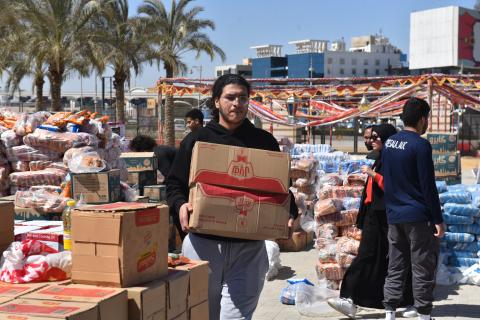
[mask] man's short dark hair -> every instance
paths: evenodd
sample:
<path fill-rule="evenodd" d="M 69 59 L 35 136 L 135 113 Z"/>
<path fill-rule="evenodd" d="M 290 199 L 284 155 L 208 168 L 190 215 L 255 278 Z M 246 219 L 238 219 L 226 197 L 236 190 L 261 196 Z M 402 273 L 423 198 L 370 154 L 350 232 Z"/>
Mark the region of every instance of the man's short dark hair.
<path fill-rule="evenodd" d="M 199 121 L 202 125 L 203 123 L 204 116 L 200 109 L 194 108 L 193 107 L 185 116 L 185 118 L 189 118 L 193 120 L 199 120 Z"/>
<path fill-rule="evenodd" d="M 129 145 L 130 149 L 131 150 L 135 152 L 150 152 L 154 151 L 154 147 L 157 145 L 155 140 L 151 137 L 146 135 L 139 135 L 134 138 L 131 141 Z"/>
<path fill-rule="evenodd" d="M 422 117 L 428 117 L 430 111 L 430 107 L 426 101 L 422 99 L 414 97 L 410 97 L 404 105 L 402 114 L 401 119 L 405 126 L 416 127 L 418 123 Z"/>

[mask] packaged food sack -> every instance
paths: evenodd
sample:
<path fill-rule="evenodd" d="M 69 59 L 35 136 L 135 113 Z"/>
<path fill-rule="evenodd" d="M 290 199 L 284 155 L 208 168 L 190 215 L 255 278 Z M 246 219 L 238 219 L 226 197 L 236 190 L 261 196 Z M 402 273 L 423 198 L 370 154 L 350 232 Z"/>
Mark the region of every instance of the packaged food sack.
<path fill-rule="evenodd" d="M 439 194 L 439 197 L 441 204 L 452 203 L 463 204 L 467 204 L 471 203 L 472 200 L 470 192 L 464 191 L 450 191 Z"/>
<path fill-rule="evenodd" d="M 469 216 L 464 216 L 448 214 L 449 213 L 443 213 L 443 218 L 445 223 L 448 224 L 465 224 L 470 225 L 468 224 L 473 224 L 474 220 L 474 218 Z"/>
<path fill-rule="evenodd" d="M 464 224 L 466 225 L 450 225 L 446 228 L 448 228 L 448 231 L 456 233 L 468 233 L 476 235 L 480 235 L 480 225 L 476 224 L 472 224 L 468 225 Z"/>
<path fill-rule="evenodd" d="M 480 216 L 480 208 L 477 207 L 471 204 L 470 204 L 445 203 L 443 207 L 445 213 L 446 213 L 454 215 L 469 216 L 478 217 Z"/>
<path fill-rule="evenodd" d="M 475 241 L 475 236 L 471 234 L 467 233 L 461 233 L 445 232 L 444 239 L 448 242 L 471 242 Z"/>

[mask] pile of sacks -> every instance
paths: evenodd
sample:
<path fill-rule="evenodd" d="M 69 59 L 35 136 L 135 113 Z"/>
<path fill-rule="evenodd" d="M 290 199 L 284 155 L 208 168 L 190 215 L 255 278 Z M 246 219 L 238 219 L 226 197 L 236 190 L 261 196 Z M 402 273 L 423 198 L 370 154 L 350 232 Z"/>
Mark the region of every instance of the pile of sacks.
<path fill-rule="evenodd" d="M 448 186 L 443 182 L 437 182 L 437 187 L 442 208 L 444 221 L 447 226 L 447 231 L 441 242 L 441 259 L 444 264 L 454 267 L 468 267 L 480 263 L 480 185 L 474 185 L 468 186 L 459 184 L 457 185 Z"/>
<path fill-rule="evenodd" d="M 348 268 L 357 254 L 361 237 L 361 231 L 355 225 L 360 205 L 360 199 L 366 179 L 366 175 L 360 174 L 352 174 L 348 175 L 343 178 L 339 174 L 331 173 L 323 176 L 319 178 L 318 199 L 314 206 L 314 213 L 316 240 L 315 245 L 318 251 L 318 259 L 316 267 L 319 280 L 326 279 L 328 288 L 333 289 L 339 289 L 341 281 L 344 275 L 346 268 Z"/>
<path fill-rule="evenodd" d="M 20 206 L 32 207 L 44 210 L 50 208 L 60 212 L 65 203 L 58 200 L 57 196 L 68 196 L 68 191 L 62 195 L 62 191 L 53 195 L 50 191 L 64 185 L 69 172 L 87 167 L 102 167 L 97 170 L 121 169 L 122 179 L 126 181 L 128 175 L 125 163 L 120 158 L 121 151 L 120 137 L 113 132 L 107 122 L 109 117 L 97 118 L 97 114 L 85 110 L 77 113 L 63 112 L 52 114 L 43 111 L 32 114 L 24 113 L 20 114 L 5 110 L 0 110 L 0 195 L 5 196 L 21 191 L 16 204 Z M 80 157 L 78 161 L 83 167 L 75 166 L 72 171 L 72 161 L 76 156 Z M 50 194 L 55 198 L 47 199 Z"/>

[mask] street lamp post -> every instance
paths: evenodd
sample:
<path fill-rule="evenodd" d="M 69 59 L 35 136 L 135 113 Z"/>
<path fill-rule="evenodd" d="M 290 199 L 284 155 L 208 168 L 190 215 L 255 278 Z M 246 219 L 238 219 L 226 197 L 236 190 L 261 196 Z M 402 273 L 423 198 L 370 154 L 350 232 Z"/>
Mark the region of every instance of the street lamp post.
<path fill-rule="evenodd" d="M 195 69 L 199 71 L 199 79 L 200 87 L 202 84 L 202 72 L 203 68 L 202 65 L 198 65 L 200 66 L 192 66 L 192 73 L 194 68 Z M 198 95 L 197 107 L 199 110 L 200 106 L 200 104 L 201 94 L 199 90 Z"/>

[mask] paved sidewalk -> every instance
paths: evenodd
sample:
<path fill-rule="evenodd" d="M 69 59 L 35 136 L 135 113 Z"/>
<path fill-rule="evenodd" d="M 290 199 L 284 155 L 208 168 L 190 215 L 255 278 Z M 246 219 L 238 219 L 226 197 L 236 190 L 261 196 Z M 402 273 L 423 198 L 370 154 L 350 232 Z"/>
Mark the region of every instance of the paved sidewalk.
<path fill-rule="evenodd" d="M 300 316 L 295 306 L 282 305 L 279 300 L 279 296 L 281 289 L 287 285 L 285 280 L 292 277 L 307 278 L 315 283 L 317 278 L 314 267 L 316 258 L 316 249 L 310 249 L 305 251 L 294 253 L 281 253 L 281 261 L 283 268 L 275 280 L 266 282 L 256 311 L 253 318 L 255 320 L 282 320 L 313 319 Z M 438 286 L 435 291 L 436 302 L 434 304 L 434 310 L 433 315 L 436 320 L 465 319 L 480 319 L 480 286 L 460 285 L 462 286 Z M 357 319 L 383 319 L 384 315 L 382 310 L 364 310 L 357 315 Z M 329 308 L 325 303 L 325 311 L 319 319 L 350 319 Z M 397 318 L 401 318 L 401 314 L 397 313 Z"/>

